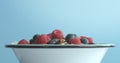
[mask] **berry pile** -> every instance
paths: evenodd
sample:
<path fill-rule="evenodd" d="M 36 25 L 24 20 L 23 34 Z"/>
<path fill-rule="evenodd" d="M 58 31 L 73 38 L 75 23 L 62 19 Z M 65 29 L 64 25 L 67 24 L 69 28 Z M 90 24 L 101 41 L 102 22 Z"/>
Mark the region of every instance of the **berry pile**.
<path fill-rule="evenodd" d="M 53 31 L 51 32 L 53 33 L 45 34 L 38 34 L 34 35 L 32 39 L 29 40 L 31 41 L 28 41 L 24 39 L 21 40 L 17 43 L 20 44 L 93 44 L 93 40 L 91 37 L 81 36 L 79 37 L 75 34 L 67 34 L 64 38 L 64 35 L 62 31 L 57 29 Z"/>

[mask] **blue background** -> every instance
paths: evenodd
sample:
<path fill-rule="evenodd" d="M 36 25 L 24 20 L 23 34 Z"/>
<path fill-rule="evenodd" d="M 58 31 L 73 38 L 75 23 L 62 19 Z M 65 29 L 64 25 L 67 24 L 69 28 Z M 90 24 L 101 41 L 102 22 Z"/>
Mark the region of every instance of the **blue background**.
<path fill-rule="evenodd" d="M 7 48 L 3 47 L 7 44 L 9 44 L 13 41 L 17 41 L 23 39 L 23 38 L 28 40 L 32 38 L 33 35 L 39 33 L 39 34 L 44 33 L 49 33 L 53 30 L 55 29 L 59 29 L 63 31 L 65 35 L 68 33 L 76 33 L 78 36 L 83 35 L 89 36 L 94 38 L 94 42 L 97 43 L 112 43 L 116 44 L 116 47 L 112 48 L 110 48 L 105 56 L 102 61 L 102 63 L 120 63 L 120 59 L 119 61 L 120 55 L 120 42 L 119 44 L 120 34 L 119 36 L 120 31 L 119 26 L 120 28 L 120 1 L 118 0 L 0 0 L 0 63 L 19 63 L 17 59 L 12 50 L 12 49 Z"/>

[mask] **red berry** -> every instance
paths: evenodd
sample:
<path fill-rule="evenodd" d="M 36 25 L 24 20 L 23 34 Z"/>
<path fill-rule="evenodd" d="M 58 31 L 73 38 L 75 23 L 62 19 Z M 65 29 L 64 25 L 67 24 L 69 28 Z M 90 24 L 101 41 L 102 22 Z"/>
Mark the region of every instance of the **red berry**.
<path fill-rule="evenodd" d="M 93 44 L 93 39 L 91 37 L 87 37 L 89 44 Z"/>
<path fill-rule="evenodd" d="M 85 36 L 80 36 L 80 39 L 84 38 L 88 38 Z"/>
<path fill-rule="evenodd" d="M 52 37 L 56 39 L 63 39 L 64 38 L 63 34 L 64 33 L 60 30 L 57 29 L 52 32 Z"/>
<path fill-rule="evenodd" d="M 23 39 L 19 41 L 18 44 L 29 44 L 27 40 Z"/>
<path fill-rule="evenodd" d="M 70 38 L 69 44 L 81 44 L 81 42 L 79 38 L 72 38 L 71 40 Z"/>
<path fill-rule="evenodd" d="M 35 43 L 40 44 L 47 44 L 50 39 L 46 34 L 41 34 L 43 35 L 38 36 L 35 41 Z"/>
<path fill-rule="evenodd" d="M 52 39 L 52 34 L 50 33 L 46 35 Z"/>

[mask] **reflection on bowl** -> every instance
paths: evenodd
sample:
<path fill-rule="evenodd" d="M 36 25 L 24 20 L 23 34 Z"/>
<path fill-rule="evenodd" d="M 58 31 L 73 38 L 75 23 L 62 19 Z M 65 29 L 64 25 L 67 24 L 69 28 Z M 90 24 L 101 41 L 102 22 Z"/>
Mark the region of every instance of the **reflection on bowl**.
<path fill-rule="evenodd" d="M 6 47 L 11 48 L 12 48 L 15 54 L 20 62 L 21 63 L 100 63 L 105 54 L 108 49 L 109 48 L 115 46 L 112 44 L 92 44 L 84 45 L 86 44 L 78 45 L 50 45 L 52 44 L 47 45 L 43 44 L 44 45 L 36 44 L 25 44 L 21 45 L 13 44 L 9 44 L 11 45 L 6 45 Z"/>

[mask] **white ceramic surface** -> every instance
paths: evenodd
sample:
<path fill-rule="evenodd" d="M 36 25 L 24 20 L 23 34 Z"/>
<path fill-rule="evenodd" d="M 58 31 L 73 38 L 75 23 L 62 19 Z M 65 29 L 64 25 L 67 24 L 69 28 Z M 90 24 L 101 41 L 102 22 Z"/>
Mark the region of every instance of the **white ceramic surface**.
<path fill-rule="evenodd" d="M 38 47 L 42 45 L 29 45 L 31 46 L 27 45 L 12 45 L 14 46 L 9 45 L 6 47 L 11 47 L 16 55 L 20 63 L 101 63 L 102 59 L 104 56 L 106 52 L 111 45 L 109 44 L 101 44 L 103 45 L 97 44 L 99 45 L 76 45 L 81 47 L 71 48 L 73 47 L 68 48 L 64 47 L 63 48 L 56 46 L 59 48 L 51 47 Z"/>
<path fill-rule="evenodd" d="M 57 48 L 48 49 L 28 48 L 23 48 L 25 49 L 21 48 L 13 48 L 14 51 L 16 55 L 20 62 L 21 63 L 100 63 L 102 59 L 108 48 L 79 48 L 75 49 L 73 48 L 67 49 L 69 48 L 62 48 L 64 49 L 59 48 L 55 49 Z"/>

